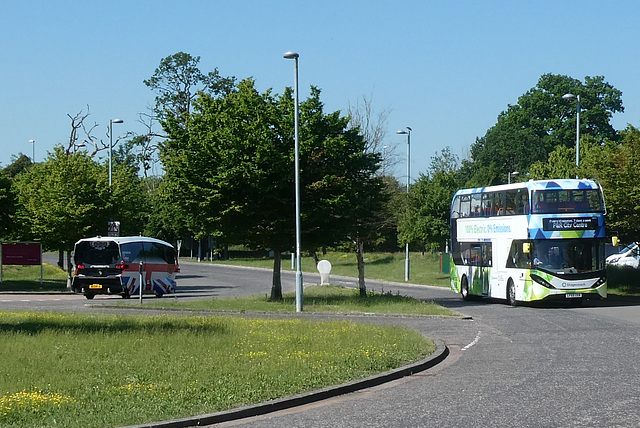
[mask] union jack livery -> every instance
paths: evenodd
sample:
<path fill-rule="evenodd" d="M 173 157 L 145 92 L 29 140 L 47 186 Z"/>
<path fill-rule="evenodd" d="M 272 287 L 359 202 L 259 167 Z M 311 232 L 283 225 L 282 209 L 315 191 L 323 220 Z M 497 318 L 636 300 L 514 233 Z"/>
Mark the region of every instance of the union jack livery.
<path fill-rule="evenodd" d="M 76 242 L 74 250 L 75 273 L 71 286 L 73 292 L 83 294 L 88 299 L 92 299 L 98 294 L 118 294 L 125 298 L 141 293 L 150 294 L 160 297 L 165 294 L 175 293 L 176 287 L 175 276 L 179 271 L 175 249 L 171 244 L 154 238 L 136 236 L 134 237 L 98 237 L 82 239 Z M 143 282 L 141 291 L 141 277 Z"/>

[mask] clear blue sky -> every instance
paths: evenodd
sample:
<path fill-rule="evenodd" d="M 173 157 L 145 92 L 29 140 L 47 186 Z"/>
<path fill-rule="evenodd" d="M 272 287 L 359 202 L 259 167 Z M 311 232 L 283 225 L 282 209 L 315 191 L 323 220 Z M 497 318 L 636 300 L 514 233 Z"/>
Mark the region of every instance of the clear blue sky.
<path fill-rule="evenodd" d="M 371 97 L 375 111 L 389 111 L 385 144 L 397 147 L 398 161 L 394 172 L 403 181 L 406 176 L 406 138 L 394 131 L 411 126 L 411 175 L 413 180 L 430 165 L 431 157 L 448 145 L 459 157 L 465 157 L 476 137 L 483 136 L 501 111 L 532 87 L 543 73 L 564 74 L 578 79 L 598 75 L 623 92 L 624 113 L 613 117 L 613 127 L 640 126 L 640 3 L 635 0 L 597 1 L 592 0 L 484 1 L 379 1 L 375 0 L 341 1 L 205 1 L 130 1 L 33 1 L 3 0 L 0 25 L 0 166 L 9 165 L 12 155 L 33 153 L 29 140 L 35 139 L 36 161 L 42 161 L 54 145 L 68 141 L 71 127 L 68 116 L 90 107 L 89 123 L 98 122 L 97 136 L 106 139 L 105 131 L 111 117 L 125 120 L 114 132 L 145 132 L 138 122 L 139 113 L 150 111 L 155 96 L 144 84 L 164 57 L 182 51 L 201 57 L 200 68 L 206 72 L 217 67 L 223 76 L 253 77 L 261 91 L 272 87 L 277 94 L 293 84 L 293 63 L 281 57 L 286 50 L 299 52 L 301 98 L 307 97 L 309 85 L 320 86 L 327 111 L 343 110 L 363 97 Z"/>

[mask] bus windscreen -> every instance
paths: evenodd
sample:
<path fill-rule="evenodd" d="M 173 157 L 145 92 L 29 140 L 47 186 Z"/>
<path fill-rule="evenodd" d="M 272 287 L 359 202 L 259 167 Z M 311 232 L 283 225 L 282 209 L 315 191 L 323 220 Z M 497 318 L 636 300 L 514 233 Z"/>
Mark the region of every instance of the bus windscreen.
<path fill-rule="evenodd" d="M 532 197 L 534 214 L 567 213 L 601 213 L 604 209 L 601 197 L 601 192 L 597 189 L 570 189 L 566 190 L 534 190 Z"/>
<path fill-rule="evenodd" d="M 91 266 L 106 266 L 115 264 L 120 261 L 120 254 L 118 244 L 112 241 L 85 241 L 77 244 L 75 250 L 75 255 L 74 255 L 76 264 Z"/>

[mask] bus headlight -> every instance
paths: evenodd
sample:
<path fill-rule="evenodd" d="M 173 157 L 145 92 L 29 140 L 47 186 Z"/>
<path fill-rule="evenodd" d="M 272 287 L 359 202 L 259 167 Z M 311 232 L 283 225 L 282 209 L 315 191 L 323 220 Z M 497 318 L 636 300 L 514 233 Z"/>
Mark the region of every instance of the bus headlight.
<path fill-rule="evenodd" d="M 600 277 L 594 284 L 592 287 L 593 288 L 597 288 L 604 284 L 606 281 L 606 277 Z"/>
<path fill-rule="evenodd" d="M 537 283 L 545 287 L 550 289 L 554 289 L 556 287 L 554 287 L 547 281 L 538 275 L 534 274 L 531 274 L 531 279 Z"/>

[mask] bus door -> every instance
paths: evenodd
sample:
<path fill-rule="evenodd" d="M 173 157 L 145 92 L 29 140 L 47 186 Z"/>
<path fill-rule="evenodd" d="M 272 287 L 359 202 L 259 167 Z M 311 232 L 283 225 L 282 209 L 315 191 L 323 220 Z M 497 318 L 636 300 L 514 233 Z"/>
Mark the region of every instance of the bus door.
<path fill-rule="evenodd" d="M 489 283 L 491 264 L 491 243 L 483 243 L 481 244 L 472 246 L 471 251 L 472 264 L 474 267 L 474 271 L 472 283 L 472 289 L 476 292 L 473 294 L 480 294 L 483 296 L 489 296 Z"/>

